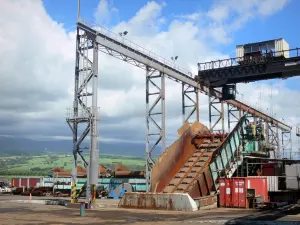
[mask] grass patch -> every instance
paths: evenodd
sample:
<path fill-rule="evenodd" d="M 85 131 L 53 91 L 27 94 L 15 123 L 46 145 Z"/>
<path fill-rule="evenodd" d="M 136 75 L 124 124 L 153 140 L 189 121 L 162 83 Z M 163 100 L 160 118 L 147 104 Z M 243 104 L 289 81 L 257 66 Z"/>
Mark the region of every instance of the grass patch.
<path fill-rule="evenodd" d="M 67 171 L 71 171 L 72 165 L 72 155 L 60 154 L 51 155 L 50 153 L 46 155 L 30 156 L 18 156 L 0 157 L 0 176 L 9 175 L 13 176 L 15 174 L 26 176 L 42 176 L 50 174 L 53 167 L 60 167 Z M 109 168 L 114 169 L 114 163 L 121 163 L 127 167 L 131 170 L 144 170 L 145 166 L 145 159 L 141 157 L 128 156 L 124 156 L 105 154 L 101 154 L 98 163 Z M 85 159 L 88 160 L 88 154 L 84 154 Z"/>

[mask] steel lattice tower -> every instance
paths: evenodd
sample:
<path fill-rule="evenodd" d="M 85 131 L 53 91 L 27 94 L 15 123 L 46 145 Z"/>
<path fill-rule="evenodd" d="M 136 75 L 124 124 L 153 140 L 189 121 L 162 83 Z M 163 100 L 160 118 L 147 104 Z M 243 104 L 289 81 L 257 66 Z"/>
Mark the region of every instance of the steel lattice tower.
<path fill-rule="evenodd" d="M 73 154 L 72 177 L 72 189 L 71 198 L 73 203 L 77 201 L 76 185 L 77 179 L 77 157 L 83 162 L 84 166 L 87 170 L 87 179 L 88 177 L 86 192 L 86 198 L 88 202 L 93 202 L 95 199 L 96 186 L 98 182 L 99 151 L 98 146 L 98 131 L 97 126 L 98 120 L 97 94 L 98 86 L 98 46 L 96 40 L 96 36 L 91 35 L 80 29 L 77 23 L 76 50 L 75 75 L 74 99 L 73 104 L 73 108 L 68 110 L 67 117 L 67 122 L 71 129 L 73 134 Z M 84 149 L 89 149 L 89 160 L 87 161 L 82 153 L 82 143 L 90 133 L 90 146 Z M 83 131 L 79 137 L 80 123 L 84 125 Z M 80 20 L 79 16 L 80 10 L 80 1 L 78 1 L 78 23 Z"/>

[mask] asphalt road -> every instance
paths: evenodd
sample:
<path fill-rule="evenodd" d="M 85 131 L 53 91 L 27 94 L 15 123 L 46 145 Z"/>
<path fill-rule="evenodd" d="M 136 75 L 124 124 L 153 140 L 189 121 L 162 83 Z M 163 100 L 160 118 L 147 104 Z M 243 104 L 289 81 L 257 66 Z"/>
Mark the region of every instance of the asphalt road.
<path fill-rule="evenodd" d="M 191 212 L 184 212 L 144 210 L 134 210 L 115 208 L 118 201 L 106 199 L 104 200 L 99 199 L 97 203 L 102 203 L 104 207 L 96 210 L 86 210 L 85 217 L 80 217 L 79 209 L 71 209 L 61 206 L 41 205 L 20 203 L 12 202 L 15 200 L 27 200 L 29 196 L 0 196 L 0 224 L 56 224 L 98 224 L 102 225 L 123 224 L 144 225 L 153 224 L 158 225 L 162 224 L 173 225 L 218 224 L 268 224 L 267 221 L 277 221 L 281 224 L 286 224 L 282 221 L 294 221 L 294 224 L 300 224 L 300 207 L 298 206 L 286 211 L 280 210 L 259 212 L 251 210 L 235 209 L 221 208 Z M 36 196 L 34 199 L 43 199 Z"/>

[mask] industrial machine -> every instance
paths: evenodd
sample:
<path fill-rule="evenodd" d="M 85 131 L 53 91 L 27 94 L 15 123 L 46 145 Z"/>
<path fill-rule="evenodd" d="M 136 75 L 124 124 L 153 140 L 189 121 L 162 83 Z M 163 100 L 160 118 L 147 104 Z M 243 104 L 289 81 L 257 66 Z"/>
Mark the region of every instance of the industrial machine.
<path fill-rule="evenodd" d="M 289 77 L 300 75 L 300 52 L 298 48 L 292 49 L 289 48 L 289 44 L 282 38 L 260 42 L 252 43 L 236 46 L 236 58 L 226 59 L 202 63 L 198 63 L 198 75 L 195 76 L 195 80 L 202 85 L 212 88 L 222 88 L 223 100 L 235 99 L 236 85 L 238 83 L 244 83 L 270 79 L 280 78 L 285 79 Z"/>

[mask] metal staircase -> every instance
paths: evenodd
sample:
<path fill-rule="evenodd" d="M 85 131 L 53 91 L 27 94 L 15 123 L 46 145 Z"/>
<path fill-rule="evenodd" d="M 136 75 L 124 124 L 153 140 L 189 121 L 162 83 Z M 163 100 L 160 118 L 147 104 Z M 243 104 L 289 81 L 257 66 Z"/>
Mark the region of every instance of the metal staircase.
<path fill-rule="evenodd" d="M 199 146 L 199 147 L 192 155 L 184 164 L 174 177 L 169 183 L 163 190 L 163 193 L 185 193 L 190 191 L 194 184 L 196 184 L 198 179 L 201 175 L 204 168 L 208 166 L 209 163 L 214 151 L 221 143 L 221 138 L 215 138 L 211 140 L 209 139 L 204 139 Z"/>

